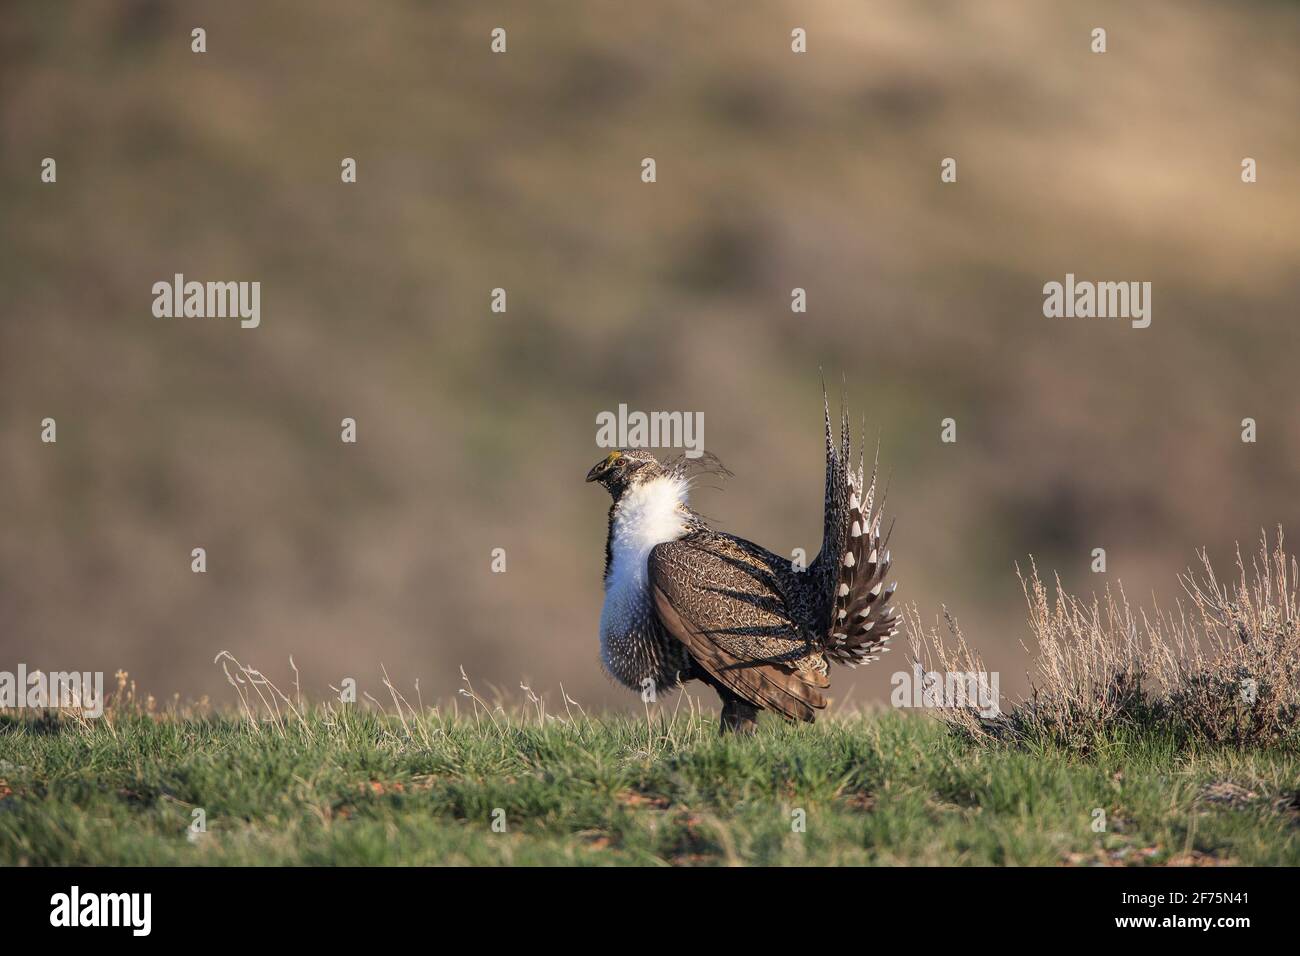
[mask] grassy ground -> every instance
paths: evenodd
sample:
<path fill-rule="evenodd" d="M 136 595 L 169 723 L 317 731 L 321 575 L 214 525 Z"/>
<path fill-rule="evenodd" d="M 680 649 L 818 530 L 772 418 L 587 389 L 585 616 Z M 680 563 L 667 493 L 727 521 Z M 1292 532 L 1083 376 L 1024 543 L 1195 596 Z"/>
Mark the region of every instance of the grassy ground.
<path fill-rule="evenodd" d="M 806 728 L 765 723 L 753 740 L 718 739 L 714 722 L 694 716 L 656 719 L 600 718 L 537 722 L 482 712 L 478 719 L 316 713 L 256 729 L 234 717 L 156 719 L 129 715 L 90 724 L 0 716 L 0 863 L 9 864 L 1064 864 L 1147 864 L 1180 863 L 1300 864 L 1299 759 L 1295 753 L 1180 750 L 1161 740 L 1108 740 L 1086 758 L 1047 748 L 980 748 L 952 738 L 936 721 L 892 713 L 846 718 Z M 206 833 L 189 833 L 197 807 L 206 814 Z M 504 811 L 505 833 L 492 830 L 497 810 Z M 1104 811 L 1106 831 L 1093 832 L 1097 810 Z"/>

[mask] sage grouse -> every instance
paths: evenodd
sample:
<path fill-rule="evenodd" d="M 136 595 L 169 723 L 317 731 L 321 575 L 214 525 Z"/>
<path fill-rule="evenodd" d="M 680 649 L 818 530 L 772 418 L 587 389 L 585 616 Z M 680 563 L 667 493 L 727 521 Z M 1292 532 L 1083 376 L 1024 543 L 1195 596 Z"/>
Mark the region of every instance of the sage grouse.
<path fill-rule="evenodd" d="M 806 569 L 745 539 L 712 530 L 686 503 L 693 473 L 703 461 L 706 470 L 725 472 L 712 456 L 695 461 L 682 458 L 663 463 L 644 450 L 615 450 L 591 469 L 585 480 L 602 484 L 614 499 L 609 514 L 600 634 L 602 663 L 614 679 L 631 689 L 665 691 L 694 678 L 713 686 L 722 699 L 722 731 L 753 731 L 758 709 L 771 710 L 791 720 L 813 721 L 827 703 L 821 691 L 829 686 L 828 669 L 831 662 L 852 666 L 876 660 L 897 629 L 897 618 L 889 603 L 896 586 L 883 584 L 891 562 L 875 500 L 875 470 L 865 485 L 862 458 L 855 474 L 848 465 L 851 443 L 846 417 L 842 418 L 840 448 L 836 448 L 827 405 L 824 535 L 820 553 Z"/>

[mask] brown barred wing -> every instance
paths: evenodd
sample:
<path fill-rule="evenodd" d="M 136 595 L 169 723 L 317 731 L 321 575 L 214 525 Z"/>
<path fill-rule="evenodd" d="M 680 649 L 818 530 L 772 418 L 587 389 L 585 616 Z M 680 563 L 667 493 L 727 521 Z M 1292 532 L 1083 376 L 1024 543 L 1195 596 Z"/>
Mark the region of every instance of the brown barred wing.
<path fill-rule="evenodd" d="M 665 630 L 685 646 L 693 658 L 713 679 L 752 704 L 795 720 L 812 721 L 827 702 L 811 681 L 825 678 L 814 672 L 805 673 L 800 667 L 814 650 L 791 617 L 782 595 L 769 574 L 731 541 L 720 536 L 705 534 L 655 546 L 648 558 L 649 585 L 657 615 Z"/>

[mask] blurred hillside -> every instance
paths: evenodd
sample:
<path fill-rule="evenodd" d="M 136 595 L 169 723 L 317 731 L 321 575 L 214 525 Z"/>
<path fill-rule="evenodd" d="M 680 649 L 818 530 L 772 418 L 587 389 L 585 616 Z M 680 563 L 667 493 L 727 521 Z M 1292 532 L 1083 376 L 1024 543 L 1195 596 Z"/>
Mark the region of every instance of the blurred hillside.
<path fill-rule="evenodd" d="M 1031 554 L 1080 592 L 1122 579 L 1131 597 L 1175 596 L 1174 575 L 1203 543 L 1219 558 L 1281 521 L 1297 533 L 1300 247 L 1300 4 L 896 2 L 611 5 L 603 3 L 19 3 L 0 16 L 0 478 L 0 666 L 127 670 L 154 694 L 231 696 L 213 656 L 223 647 L 278 678 L 292 653 L 310 690 L 349 675 L 378 696 L 380 662 L 403 689 L 418 678 L 425 701 L 453 692 L 462 663 L 477 684 L 567 691 L 587 707 L 640 705 L 600 675 L 596 639 L 607 498 L 581 479 L 596 458 L 595 414 L 618 408 L 703 411 L 706 443 L 737 475 L 696 502 L 722 527 L 782 552 L 819 547 L 821 494 L 820 366 L 881 444 L 900 593 L 930 617 L 946 602 L 1011 692 L 1023 687 L 1023 604 L 1013 566 Z M 1043 318 L 1041 286 L 1070 271 L 1081 279 L 1152 281 L 1153 324 Z M 261 281 L 262 324 L 152 317 L 152 284 L 181 272 L 189 279 Z M 891 667 L 841 674 L 835 692 L 858 702 L 886 696 Z M 1088 573 L 1092 548 L 1108 549 L 1109 574 Z M 359 421 L 358 445 L 338 441 L 343 416 Z M 1109 53 L 1089 52 L 1091 27 L 1108 29 Z M 957 157 L 959 182 L 940 184 L 939 161 Z M 488 52 L 494 26 L 508 29 L 508 54 Z M 1259 183 L 1240 183 L 1243 156 L 1259 160 Z M 339 182 L 342 157 L 358 159 L 359 182 Z M 190 573 L 190 550 L 207 548 L 208 574 Z M 790 53 L 792 27 L 808 30 L 808 54 Z M 1259 420 L 1258 444 L 1239 441 L 1244 416 Z M 657 158 L 658 183 L 639 182 L 642 157 Z M 508 289 L 509 312 L 488 311 L 493 287 Z M 939 421 L 957 419 L 958 443 L 939 443 Z M 39 443 L 44 417 L 58 419 L 58 444 Z M 208 53 L 190 53 L 192 27 L 207 28 Z M 808 289 L 808 314 L 789 311 L 794 286 Z M 58 160 L 57 185 L 39 182 L 45 156 Z M 506 548 L 508 573 L 490 573 L 492 548 Z"/>

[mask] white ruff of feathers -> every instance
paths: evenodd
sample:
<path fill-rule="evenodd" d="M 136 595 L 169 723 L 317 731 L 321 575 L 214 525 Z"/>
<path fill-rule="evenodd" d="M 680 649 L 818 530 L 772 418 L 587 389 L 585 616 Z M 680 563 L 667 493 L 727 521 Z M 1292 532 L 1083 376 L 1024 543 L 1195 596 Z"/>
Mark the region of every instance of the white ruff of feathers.
<path fill-rule="evenodd" d="M 647 582 L 647 561 L 649 553 L 656 545 L 681 538 L 687 529 L 685 508 L 690 481 L 684 476 L 670 474 L 636 484 L 626 491 L 616 506 L 611 547 L 612 562 L 605 586 L 606 593 L 601 618 L 602 655 L 608 666 L 611 653 L 617 653 L 610 645 L 638 626 L 650 610 Z"/>

